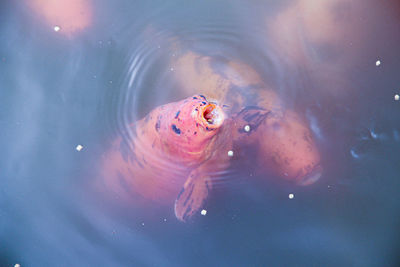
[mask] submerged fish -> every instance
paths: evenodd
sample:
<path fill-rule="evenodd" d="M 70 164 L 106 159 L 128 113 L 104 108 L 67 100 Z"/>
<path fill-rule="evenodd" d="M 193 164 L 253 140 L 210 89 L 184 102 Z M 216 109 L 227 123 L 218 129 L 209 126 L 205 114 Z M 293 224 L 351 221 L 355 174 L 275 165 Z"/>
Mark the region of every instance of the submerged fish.
<path fill-rule="evenodd" d="M 105 173 L 108 184 L 122 194 L 124 190 L 128 190 L 128 194 L 140 194 L 143 198 L 171 206 L 175 203 L 175 215 L 180 220 L 185 221 L 202 208 L 212 186 L 211 180 L 213 175 L 223 169 L 227 168 L 229 161 L 226 155 L 232 141 L 229 137 L 229 131 L 225 130 L 230 124 L 225 123 L 227 119 L 221 107 L 216 103 L 208 101 L 205 96 L 197 95 L 181 101 L 172 103 L 157 107 L 144 118 L 131 126 L 136 135 L 131 143 L 127 144 L 121 139 L 117 140 L 105 160 Z M 119 179 L 119 183 L 114 182 L 117 175 Z"/>
<path fill-rule="evenodd" d="M 234 61 L 197 54 L 192 52 L 188 52 L 175 60 L 174 65 L 175 69 L 174 74 L 182 90 L 182 94 L 190 94 L 194 92 L 209 95 L 229 106 L 229 113 L 234 123 L 232 137 L 236 149 L 250 151 L 255 154 L 257 165 L 252 164 L 254 160 L 250 159 L 253 168 L 262 173 L 271 173 L 284 179 L 292 181 L 302 185 L 310 185 L 319 179 L 322 173 L 322 168 L 320 164 L 320 155 L 311 132 L 310 128 L 302 117 L 291 109 L 286 108 L 283 102 L 270 86 L 264 82 L 259 74 L 251 66 L 239 61 Z M 243 156 L 247 158 L 248 154 Z"/>
<path fill-rule="evenodd" d="M 255 151 L 256 156 L 255 163 L 255 172 L 261 174 L 270 173 L 301 185 L 309 185 L 317 181 L 322 174 L 322 168 L 320 164 L 320 156 L 310 131 L 306 126 L 302 119 L 295 113 L 289 110 L 282 113 L 278 113 L 259 107 L 246 107 L 234 117 L 235 129 L 233 133 L 234 145 L 240 149 L 247 148 Z"/>
<path fill-rule="evenodd" d="M 167 104 L 153 110 L 143 119 L 131 126 L 135 136 L 131 142 L 125 142 L 121 139 L 117 140 L 107 157 L 105 164 L 105 173 L 111 180 L 110 185 L 119 187 L 119 196 L 126 190 L 130 194 L 134 193 L 159 203 L 169 205 L 175 204 L 175 216 L 182 221 L 186 221 L 202 208 L 215 182 L 229 166 L 228 150 L 241 151 L 240 162 L 248 165 L 261 175 L 272 174 L 301 185 L 309 185 L 318 180 L 322 172 L 319 153 L 309 128 L 303 119 L 293 111 L 285 108 L 277 94 L 263 83 L 259 75 L 249 66 L 239 62 L 225 62 L 222 67 L 215 69 L 211 58 L 190 53 L 185 57 L 177 60 L 175 73 L 183 89 L 182 94 L 203 93 L 178 102 Z M 217 102 L 227 104 L 228 108 L 223 110 Z M 206 99 L 210 96 L 217 100 L 213 102 Z M 120 184 L 115 183 L 115 176 L 119 177 Z"/>

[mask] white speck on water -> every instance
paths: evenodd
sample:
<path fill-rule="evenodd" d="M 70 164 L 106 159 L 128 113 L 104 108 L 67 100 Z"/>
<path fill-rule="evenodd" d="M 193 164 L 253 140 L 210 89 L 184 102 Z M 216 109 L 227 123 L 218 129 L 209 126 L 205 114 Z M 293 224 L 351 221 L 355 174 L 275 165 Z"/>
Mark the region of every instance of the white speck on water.
<path fill-rule="evenodd" d="M 19 265 L 18 263 L 13 266 L 15 267 L 20 267 L 20 263 Z"/>
<path fill-rule="evenodd" d="M 81 151 L 83 148 L 83 146 L 81 145 L 77 145 L 76 148 L 77 151 Z"/>
<path fill-rule="evenodd" d="M 142 226 L 146 225 L 144 224 L 146 223 L 142 222 Z"/>
<path fill-rule="evenodd" d="M 395 101 L 399 101 L 400 99 L 400 95 L 398 94 L 397 93 L 394 97 Z"/>
<path fill-rule="evenodd" d="M 201 215 L 205 216 L 207 214 L 207 210 L 203 209 L 201 212 Z"/>
<path fill-rule="evenodd" d="M 166 222 L 167 220 L 168 219 L 164 218 L 163 221 Z"/>
<path fill-rule="evenodd" d="M 59 30 L 62 29 L 58 26 L 54 26 L 54 28 L 53 28 L 55 32 L 61 31 Z"/>
<path fill-rule="evenodd" d="M 174 68 L 170 68 L 171 71 L 174 71 Z"/>
<path fill-rule="evenodd" d="M 376 66 L 379 66 L 381 63 L 381 61 L 379 60 L 376 61 Z"/>
<path fill-rule="evenodd" d="M 245 126 L 244 127 L 244 131 L 249 132 L 250 131 L 250 127 L 251 126 L 247 125 Z"/>
<path fill-rule="evenodd" d="M 109 83 L 112 84 L 113 82 L 114 81 L 110 80 Z"/>
<path fill-rule="evenodd" d="M 235 154 L 234 153 L 231 149 L 229 152 L 228 150 L 228 156 L 231 157 Z"/>
<path fill-rule="evenodd" d="M 293 199 L 294 197 L 294 195 L 295 194 L 291 193 L 288 195 L 289 199 Z"/>

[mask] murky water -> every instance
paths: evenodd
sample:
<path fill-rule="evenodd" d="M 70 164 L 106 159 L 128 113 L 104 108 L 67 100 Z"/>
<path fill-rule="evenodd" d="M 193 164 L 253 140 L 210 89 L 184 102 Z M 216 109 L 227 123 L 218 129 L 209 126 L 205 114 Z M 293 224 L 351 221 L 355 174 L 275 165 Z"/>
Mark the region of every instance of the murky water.
<path fill-rule="evenodd" d="M 0 8 L 0 260 L 2 266 L 50 266 L 395 266 L 399 265 L 400 187 L 400 102 L 393 98 L 400 93 L 400 27 L 400 6 L 397 1 L 330 0 L 326 1 L 199 1 L 81 1 L 35 1 L 1 1 Z M 258 84 L 276 93 L 283 108 L 292 110 L 306 121 L 319 151 L 324 172 L 317 182 L 308 186 L 300 186 L 271 175 L 261 174 L 251 167 L 225 170 L 203 208 L 208 211 L 185 224 L 175 218 L 173 204 L 149 205 L 141 200 L 128 201 L 112 190 L 109 182 L 118 180 L 118 175 L 105 175 L 113 142 L 123 139 L 128 145 L 136 138 L 132 125 L 158 106 L 181 100 L 203 90 L 223 87 L 224 80 L 232 81 L 242 94 L 257 92 Z M 235 164 L 249 159 L 234 156 Z"/>

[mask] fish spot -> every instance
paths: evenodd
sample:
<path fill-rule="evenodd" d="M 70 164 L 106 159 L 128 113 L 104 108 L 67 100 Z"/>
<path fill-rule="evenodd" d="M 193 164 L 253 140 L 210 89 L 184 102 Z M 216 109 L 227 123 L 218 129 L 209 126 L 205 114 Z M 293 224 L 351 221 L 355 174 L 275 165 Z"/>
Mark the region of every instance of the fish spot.
<path fill-rule="evenodd" d="M 205 100 L 206 100 L 206 97 L 203 95 L 198 95 L 201 97 Z"/>
<path fill-rule="evenodd" d="M 158 132 L 160 128 L 161 121 L 161 117 L 159 116 L 158 115 L 157 121 L 155 125 L 155 130 Z"/>
<path fill-rule="evenodd" d="M 199 99 L 197 97 L 193 97 L 193 99 Z"/>
<path fill-rule="evenodd" d="M 181 134 L 181 130 L 178 128 L 177 128 L 175 124 L 171 124 L 173 125 L 171 127 L 174 132 L 179 135 Z"/>
<path fill-rule="evenodd" d="M 206 102 L 203 101 L 202 104 L 205 105 L 206 105 Z"/>
<path fill-rule="evenodd" d="M 175 118 L 176 120 L 179 116 L 180 112 L 180 109 L 176 114 Z"/>

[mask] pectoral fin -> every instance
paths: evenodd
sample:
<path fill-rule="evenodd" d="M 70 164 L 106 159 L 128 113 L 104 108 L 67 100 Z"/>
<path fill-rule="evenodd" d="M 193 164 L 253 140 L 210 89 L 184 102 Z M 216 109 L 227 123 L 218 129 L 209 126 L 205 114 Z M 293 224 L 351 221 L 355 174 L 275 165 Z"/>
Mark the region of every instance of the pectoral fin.
<path fill-rule="evenodd" d="M 197 168 L 191 172 L 189 176 L 177 198 L 175 202 L 175 214 L 177 218 L 181 221 L 185 222 L 202 209 L 207 198 L 210 192 L 212 185 L 210 176 L 200 170 L 203 168 Z"/>

